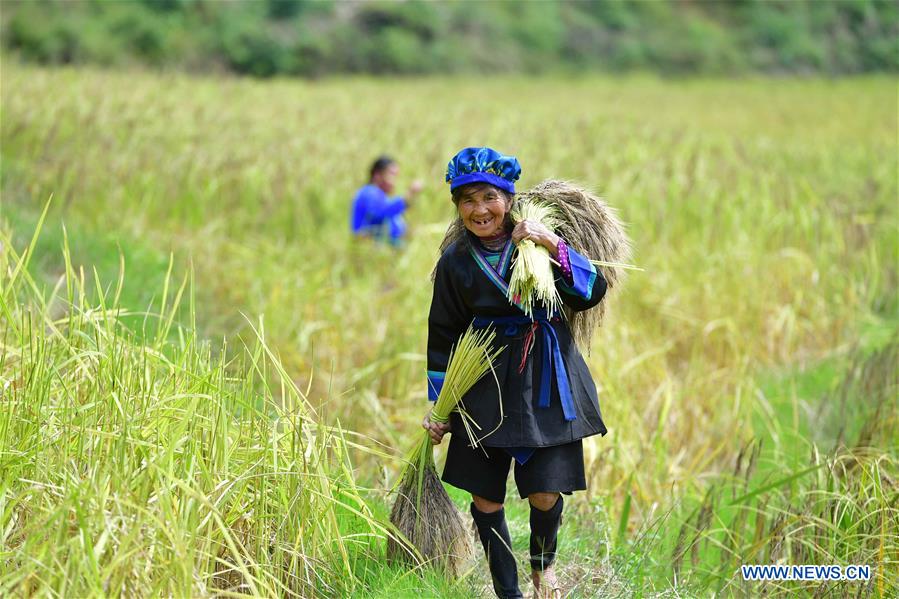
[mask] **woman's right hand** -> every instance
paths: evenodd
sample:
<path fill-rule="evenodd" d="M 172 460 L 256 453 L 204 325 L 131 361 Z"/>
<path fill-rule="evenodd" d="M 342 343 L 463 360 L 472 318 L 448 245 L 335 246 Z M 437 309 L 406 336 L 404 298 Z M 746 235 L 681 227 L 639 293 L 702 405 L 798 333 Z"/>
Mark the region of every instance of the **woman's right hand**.
<path fill-rule="evenodd" d="M 439 445 L 442 441 L 443 436 L 450 431 L 450 423 L 443 423 L 433 422 L 431 419 L 431 412 L 429 411 L 424 418 L 422 422 L 422 427 L 429 432 L 427 433 L 430 435 L 432 444 Z"/>

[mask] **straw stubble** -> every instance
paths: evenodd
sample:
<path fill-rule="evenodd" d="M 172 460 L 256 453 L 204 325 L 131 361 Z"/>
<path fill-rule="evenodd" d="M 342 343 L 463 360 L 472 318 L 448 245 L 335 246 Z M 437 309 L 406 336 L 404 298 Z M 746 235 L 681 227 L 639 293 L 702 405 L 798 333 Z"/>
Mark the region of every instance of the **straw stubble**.
<path fill-rule="evenodd" d="M 472 551 L 471 534 L 461 514 L 445 490 L 436 471 L 431 440 L 427 431 L 423 431 L 420 439 L 411 452 L 397 488 L 397 496 L 389 518 L 401 536 L 388 538 L 387 558 L 441 566 L 450 574 L 458 577 Z M 443 385 L 431 413 L 431 420 L 446 423 L 452 410 L 458 410 L 464 420 L 469 418 L 459 404 L 460 399 L 492 368 L 492 363 L 505 348 L 492 349 L 496 333 L 490 329 L 476 330 L 470 327 L 460 338 L 451 354 Z M 466 430 L 470 431 L 477 424 L 467 421 Z"/>

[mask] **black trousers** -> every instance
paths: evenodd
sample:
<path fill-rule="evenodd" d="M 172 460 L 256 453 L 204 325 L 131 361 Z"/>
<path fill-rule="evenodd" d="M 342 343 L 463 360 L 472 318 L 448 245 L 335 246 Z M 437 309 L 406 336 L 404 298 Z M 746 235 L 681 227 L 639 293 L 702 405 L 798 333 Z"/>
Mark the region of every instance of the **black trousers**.
<path fill-rule="evenodd" d="M 505 503 L 507 474 L 514 459 L 504 448 L 488 447 L 471 448 L 465 434 L 452 434 L 442 478 L 446 483 L 497 503 Z M 574 491 L 586 489 L 582 440 L 558 446 L 538 448 L 523 465 L 515 461 L 514 477 L 521 499 L 538 492 L 556 492 L 570 494 Z"/>

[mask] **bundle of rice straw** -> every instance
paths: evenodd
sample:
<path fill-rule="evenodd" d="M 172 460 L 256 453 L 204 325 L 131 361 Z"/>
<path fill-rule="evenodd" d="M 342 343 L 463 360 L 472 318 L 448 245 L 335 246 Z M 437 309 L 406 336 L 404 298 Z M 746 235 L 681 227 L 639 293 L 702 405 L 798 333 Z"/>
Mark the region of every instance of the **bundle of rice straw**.
<path fill-rule="evenodd" d="M 389 536 L 387 551 L 389 559 L 415 559 L 419 557 L 430 563 L 441 564 L 451 575 L 459 576 L 472 550 L 471 536 L 461 514 L 447 494 L 437 474 L 433 456 L 433 448 L 428 431 L 422 431 L 422 436 L 409 455 L 397 489 L 398 494 L 392 509 L 390 520 L 411 546 Z M 495 334 L 491 328 L 476 330 L 470 327 L 460 338 L 451 354 L 443 385 L 431 413 L 431 419 L 436 422 L 447 423 L 452 410 L 460 410 L 464 421 L 467 417 L 458 402 L 472 386 L 492 368 L 492 363 L 505 348 L 491 349 Z M 471 437 L 470 423 L 466 422 L 466 427 Z"/>
<path fill-rule="evenodd" d="M 609 206 L 598 196 L 572 183 L 558 180 L 546 180 L 530 190 L 517 194 L 513 204 L 521 201 L 538 200 L 554 208 L 558 222 L 555 232 L 566 240 L 571 247 L 593 261 L 601 271 L 608 283 L 608 291 L 605 297 L 595 308 L 577 313 L 563 306 L 563 312 L 568 320 L 575 342 L 581 351 L 589 353 L 592 335 L 602 322 L 609 299 L 623 283 L 631 254 L 631 244 L 624 227 L 613 208 Z M 465 236 L 465 226 L 458 217 L 450 225 L 440 246 L 440 254 L 455 241 Z"/>
<path fill-rule="evenodd" d="M 550 313 L 555 313 L 562 302 L 555 286 L 555 279 L 548 250 L 544 246 L 539 246 L 529 239 L 525 239 L 518 244 L 516 258 L 509 284 L 508 297 L 513 303 L 517 303 L 527 315 L 533 318 L 533 311 L 537 302 L 542 302 Z M 511 211 L 512 220 L 516 224 L 524 220 L 540 222 L 551 230 L 557 229 L 560 224 L 557 218 L 557 212 L 552 206 L 538 199 L 529 198 L 515 202 Z"/>

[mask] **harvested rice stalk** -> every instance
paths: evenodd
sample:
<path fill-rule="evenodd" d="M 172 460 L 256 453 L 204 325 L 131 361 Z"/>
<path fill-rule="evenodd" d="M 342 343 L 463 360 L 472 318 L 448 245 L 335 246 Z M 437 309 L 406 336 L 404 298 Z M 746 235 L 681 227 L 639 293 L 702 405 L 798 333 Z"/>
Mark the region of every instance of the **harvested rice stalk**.
<path fill-rule="evenodd" d="M 433 456 L 433 448 L 428 431 L 422 431 L 422 436 L 409 455 L 397 489 L 397 496 L 389 518 L 408 543 L 388 537 L 387 558 L 409 560 L 419 557 L 428 562 L 440 564 L 453 575 L 458 577 L 472 549 L 471 536 L 461 514 L 447 494 L 437 474 Z M 458 408 L 459 401 L 492 367 L 492 363 L 504 348 L 492 349 L 495 332 L 489 328 L 476 330 L 471 327 L 460 338 L 451 354 L 443 385 L 431 413 L 431 420 L 446 423 L 452 411 Z"/>
<path fill-rule="evenodd" d="M 508 297 L 512 302 L 518 304 L 528 316 L 533 317 L 535 306 L 542 303 L 550 314 L 556 312 L 561 304 L 561 300 L 555 286 L 555 279 L 549 253 L 546 248 L 526 239 L 518 244 L 516 257 L 509 284 Z M 512 221 L 516 224 L 524 220 L 539 222 L 551 230 L 555 230 L 559 225 L 556 209 L 546 203 L 533 198 L 515 202 L 511 210 Z"/>
<path fill-rule="evenodd" d="M 549 204 L 558 211 L 559 226 L 555 230 L 571 247 L 597 264 L 608 284 L 607 296 L 595 307 L 588 310 L 577 312 L 563 307 L 573 337 L 579 349 L 589 354 L 592 336 L 601 323 L 610 298 L 623 283 L 631 254 L 631 242 L 615 210 L 606 204 L 600 197 L 581 187 L 569 182 L 556 180 L 546 180 L 529 190 L 516 196 L 516 201 L 538 200 Z"/>
<path fill-rule="evenodd" d="M 599 266 L 608 284 L 608 291 L 605 298 L 594 308 L 578 312 L 562 307 L 579 350 L 589 354 L 592 335 L 601 323 L 610 299 L 621 286 L 626 274 L 626 270 L 635 268 L 627 264 L 631 254 L 631 244 L 623 224 L 618 217 L 616 211 L 595 194 L 570 182 L 555 180 L 546 180 L 532 189 L 516 195 L 513 206 L 519 202 L 536 199 L 545 202 L 558 211 L 559 226 L 555 230 L 570 246 Z M 448 228 L 439 249 L 440 254 L 454 242 L 465 238 L 466 229 L 460 218 L 456 218 Z"/>

